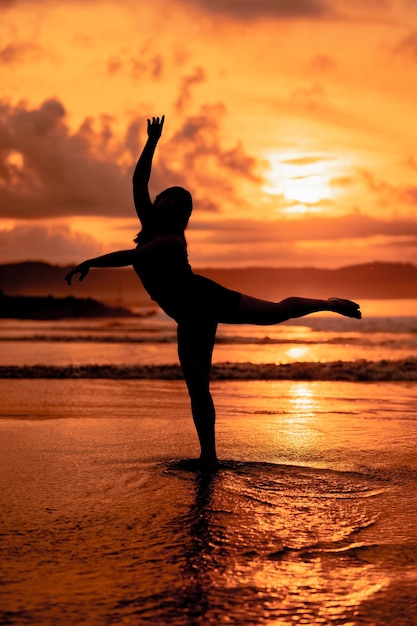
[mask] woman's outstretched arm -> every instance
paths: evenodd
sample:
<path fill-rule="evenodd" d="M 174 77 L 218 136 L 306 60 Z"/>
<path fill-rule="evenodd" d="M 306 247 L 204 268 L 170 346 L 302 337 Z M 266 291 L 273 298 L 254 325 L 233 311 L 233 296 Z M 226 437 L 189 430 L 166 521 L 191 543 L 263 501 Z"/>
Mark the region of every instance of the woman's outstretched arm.
<path fill-rule="evenodd" d="M 152 203 L 150 199 L 148 186 L 150 178 L 153 158 L 158 141 L 161 135 L 164 122 L 164 116 L 160 117 L 154 117 L 147 120 L 147 128 L 148 138 L 141 155 L 137 163 L 133 176 L 133 193 L 136 212 L 143 227 L 150 221 L 152 214 Z"/>
<path fill-rule="evenodd" d="M 91 268 L 112 268 L 130 266 L 133 262 L 134 258 L 137 253 L 136 249 L 128 250 L 118 251 L 87 260 L 74 267 L 67 275 L 65 279 L 69 286 L 71 283 L 72 279 L 76 274 L 80 274 L 79 281 L 83 280 Z"/>

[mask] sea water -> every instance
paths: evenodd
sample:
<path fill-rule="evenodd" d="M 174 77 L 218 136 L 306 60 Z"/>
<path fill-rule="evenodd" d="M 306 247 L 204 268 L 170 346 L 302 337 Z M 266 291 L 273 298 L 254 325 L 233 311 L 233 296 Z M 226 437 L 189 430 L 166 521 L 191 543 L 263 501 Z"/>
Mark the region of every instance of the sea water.
<path fill-rule="evenodd" d="M 364 316 L 362 321 L 333 315 L 313 315 L 274 326 L 219 325 L 213 359 L 215 365 L 228 363 L 228 378 L 235 376 L 257 378 L 265 376 L 265 369 L 259 368 L 269 364 L 292 365 L 303 363 L 317 364 L 309 370 L 323 374 L 323 364 L 339 361 L 348 364 L 366 360 L 375 370 L 381 367 L 381 361 L 388 360 L 393 371 L 401 369 L 403 359 L 415 359 L 417 355 L 417 300 L 389 301 L 369 301 L 362 305 Z M 75 367 L 84 366 L 83 375 L 87 374 L 90 366 L 102 366 L 100 376 L 121 378 L 124 367 L 129 376 L 137 377 L 143 365 L 147 367 L 143 377 L 160 376 L 160 371 L 153 366 L 178 364 L 175 323 L 160 312 L 150 317 L 86 319 L 51 321 L 21 320 L 0 320 L 0 367 L 25 367 L 26 377 L 30 367 L 43 365 L 42 376 L 56 376 L 60 367 L 62 375 L 71 376 Z M 3 368 L 0 374 L 10 376 L 19 375 L 19 370 L 6 372 Z M 364 374 L 356 367 L 350 367 L 351 376 L 357 371 L 363 380 Z M 406 374 L 405 369 L 402 377 L 412 377 L 413 361 Z M 99 375 L 101 369 L 96 369 L 93 377 Z M 287 368 L 291 375 L 297 368 Z M 388 372 L 382 372 L 381 377 L 388 376 Z M 56 369 L 47 372 L 49 365 Z"/>
<path fill-rule="evenodd" d="M 360 321 L 316 316 L 276 328 L 221 327 L 215 351 L 215 366 L 226 367 L 227 379 L 215 378 L 212 386 L 217 412 L 217 433 L 220 471 L 210 476 L 196 472 L 193 460 L 198 452 L 186 390 L 175 369 L 162 369 L 176 363 L 175 328 L 165 319 L 97 320 L 55 323 L 4 321 L 1 326 L 0 433 L 1 561 L 0 624 L 95 625 L 115 624 L 169 626 L 218 624 L 251 625 L 330 624 L 417 625 L 417 498 L 415 348 L 417 318 L 397 302 L 399 315 L 385 315 L 387 306 Z M 266 367 L 289 365 L 284 378 L 262 379 Z M 290 377 L 300 372 L 301 362 L 307 363 L 317 379 Z M 338 381 L 331 373 L 337 364 L 351 378 Z M 373 376 L 363 379 L 365 359 Z"/>

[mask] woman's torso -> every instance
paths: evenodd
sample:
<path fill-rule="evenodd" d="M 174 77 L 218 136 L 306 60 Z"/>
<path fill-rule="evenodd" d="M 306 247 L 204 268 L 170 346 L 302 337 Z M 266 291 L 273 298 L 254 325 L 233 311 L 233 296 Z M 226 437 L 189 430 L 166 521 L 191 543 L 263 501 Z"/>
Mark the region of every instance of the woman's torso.
<path fill-rule="evenodd" d="M 226 321 L 240 300 L 240 293 L 228 289 L 201 275 L 194 274 L 188 260 L 187 246 L 184 236 L 170 234 L 150 237 L 139 239 L 137 259 L 133 264 L 133 268 L 141 280 L 143 285 L 150 296 L 167 314 L 178 322 L 191 320 L 196 321 L 206 319 L 218 321 Z"/>
<path fill-rule="evenodd" d="M 160 235 L 147 238 L 146 243 L 139 243 L 137 248 L 138 252 L 137 259 L 133 265 L 134 270 L 138 275 L 150 297 L 171 315 L 174 311 L 170 309 L 178 308 L 178 304 L 188 297 L 192 287 L 193 273 L 189 263 L 185 239 L 179 235 Z"/>

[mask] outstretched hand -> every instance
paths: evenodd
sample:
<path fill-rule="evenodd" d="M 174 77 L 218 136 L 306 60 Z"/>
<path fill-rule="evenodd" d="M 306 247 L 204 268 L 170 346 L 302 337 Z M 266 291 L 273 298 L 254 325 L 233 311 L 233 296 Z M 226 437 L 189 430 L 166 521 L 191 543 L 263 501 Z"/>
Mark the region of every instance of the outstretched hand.
<path fill-rule="evenodd" d="M 72 279 L 76 274 L 80 274 L 79 279 L 79 281 L 82 281 L 88 273 L 90 268 L 87 262 L 82 262 L 82 263 L 76 266 L 69 272 L 65 278 L 66 281 L 69 286 L 71 286 Z"/>
<path fill-rule="evenodd" d="M 164 114 L 161 118 L 157 117 L 152 117 L 152 122 L 149 118 L 147 121 L 147 128 L 148 136 L 151 140 L 158 141 L 161 135 L 165 117 Z"/>

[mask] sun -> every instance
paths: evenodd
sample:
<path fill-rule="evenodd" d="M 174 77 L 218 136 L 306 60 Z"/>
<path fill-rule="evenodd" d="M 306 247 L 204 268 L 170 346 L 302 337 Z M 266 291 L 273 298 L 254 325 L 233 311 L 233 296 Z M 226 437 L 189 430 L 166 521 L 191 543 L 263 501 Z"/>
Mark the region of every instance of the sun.
<path fill-rule="evenodd" d="M 266 183 L 263 188 L 264 192 L 271 195 L 278 195 L 282 196 L 291 203 L 299 203 L 288 207 L 288 212 L 306 212 L 313 209 L 315 205 L 321 202 L 333 199 L 335 191 L 331 184 L 331 180 L 334 175 L 333 170 L 334 165 L 328 158 L 296 154 L 286 155 L 271 154 L 267 158 L 269 169 L 266 175 Z"/>
<path fill-rule="evenodd" d="M 309 203 L 313 204 L 331 197 L 331 191 L 328 179 L 322 175 L 311 175 L 307 176 L 290 178 L 283 181 L 284 195 L 288 200 L 296 200 L 303 203 Z"/>

